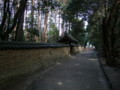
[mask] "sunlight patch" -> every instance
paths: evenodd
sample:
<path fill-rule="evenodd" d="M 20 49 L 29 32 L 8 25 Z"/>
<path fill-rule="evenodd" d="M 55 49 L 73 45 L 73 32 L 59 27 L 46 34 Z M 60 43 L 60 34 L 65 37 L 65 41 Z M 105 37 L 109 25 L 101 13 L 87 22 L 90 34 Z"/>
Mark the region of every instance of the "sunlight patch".
<path fill-rule="evenodd" d="M 99 59 L 96 59 L 92 58 L 94 59 L 89 59 L 87 60 L 93 61 L 97 61 Z"/>
<path fill-rule="evenodd" d="M 81 64 L 75 64 L 75 66 L 79 66 Z"/>
<path fill-rule="evenodd" d="M 61 82 L 56 83 L 60 86 L 64 84 Z"/>
<path fill-rule="evenodd" d="M 57 62 L 57 65 L 61 65 L 61 63 L 59 62 Z"/>

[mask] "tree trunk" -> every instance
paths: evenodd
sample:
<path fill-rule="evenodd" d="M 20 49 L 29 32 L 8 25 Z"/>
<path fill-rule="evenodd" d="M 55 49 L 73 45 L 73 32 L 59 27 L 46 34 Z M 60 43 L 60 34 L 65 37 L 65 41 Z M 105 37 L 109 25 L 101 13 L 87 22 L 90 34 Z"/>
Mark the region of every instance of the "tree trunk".
<path fill-rule="evenodd" d="M 104 51 L 104 55 L 106 59 L 106 64 L 110 64 L 111 62 L 110 58 L 111 60 L 110 55 L 109 50 L 110 52 L 109 47 L 110 47 L 109 44 L 109 37 L 108 32 L 109 32 L 106 28 L 106 18 L 104 18 L 103 21 L 103 38 L 104 44 L 103 45 Z"/>
<path fill-rule="evenodd" d="M 43 42 L 47 43 L 47 39 L 48 41 L 47 36 L 48 36 L 47 33 L 48 21 L 49 12 L 46 12 L 45 15 L 44 27 L 43 36 Z"/>
<path fill-rule="evenodd" d="M 16 30 L 15 41 L 20 41 L 21 42 L 25 40 L 24 37 L 23 25 L 24 21 L 24 12 L 22 12 L 22 14 L 19 18 Z"/>
<path fill-rule="evenodd" d="M 8 30 L 2 35 L 1 40 L 5 40 L 9 34 L 13 31 L 16 26 L 18 22 L 18 20 L 20 16 L 24 11 L 26 6 L 27 0 L 21 0 L 20 2 L 20 6 L 17 11 L 15 15 L 14 16 L 13 23 L 9 30 Z"/>
<path fill-rule="evenodd" d="M 106 20 L 104 20 L 103 25 L 104 23 L 103 27 L 103 31 L 104 45 L 104 50 L 106 59 L 106 63 L 109 65 L 112 65 L 114 61 L 113 55 L 114 53 L 114 44 L 113 46 L 114 42 L 114 40 L 113 42 L 114 37 L 113 33 L 115 32 L 112 31 L 114 26 L 114 22 L 115 18 L 114 18 L 117 13 L 116 11 L 118 6 L 120 5 L 120 0 L 115 0 L 113 5 L 112 5 L 110 14 L 109 14 L 108 19 L 106 15 Z M 112 38 L 110 37 L 113 36 Z"/>
<path fill-rule="evenodd" d="M 31 29 L 35 28 L 34 27 L 34 0 L 32 0 L 32 4 L 31 15 Z"/>
<path fill-rule="evenodd" d="M 40 7 L 38 10 L 38 24 L 39 36 L 39 41 L 37 42 L 41 42 L 41 16 Z"/>
<path fill-rule="evenodd" d="M 112 60 L 115 60 L 115 52 L 116 54 L 115 49 L 115 40 L 116 42 L 115 37 L 115 32 L 114 34 L 115 30 L 115 26 L 118 19 L 118 14 L 119 16 L 118 11 L 119 7 L 116 8 L 115 18 L 113 22 L 113 24 L 111 34 L 111 46 L 112 56 Z"/>
<path fill-rule="evenodd" d="M 4 33 L 3 30 L 7 17 L 7 6 L 8 0 L 4 0 L 4 9 L 3 13 L 2 22 L 0 26 L 0 38 L 2 38 L 2 34 Z"/>
<path fill-rule="evenodd" d="M 62 36 L 64 36 L 64 32 L 65 24 L 64 26 L 65 23 L 63 19 L 62 24 L 62 28 L 61 33 L 62 31 Z"/>
<path fill-rule="evenodd" d="M 59 33 L 61 29 L 61 21 L 60 23 L 61 18 L 60 9 L 59 12 L 59 27 L 58 25 L 59 29 Z"/>

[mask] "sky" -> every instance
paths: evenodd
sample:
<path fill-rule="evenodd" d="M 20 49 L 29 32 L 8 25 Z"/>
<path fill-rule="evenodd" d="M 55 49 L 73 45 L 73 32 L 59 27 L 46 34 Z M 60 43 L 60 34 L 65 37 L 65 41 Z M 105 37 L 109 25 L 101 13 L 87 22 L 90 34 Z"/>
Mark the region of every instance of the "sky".
<path fill-rule="evenodd" d="M 85 24 L 84 28 L 86 29 L 88 25 L 88 22 L 86 21 L 84 21 L 84 26 Z"/>

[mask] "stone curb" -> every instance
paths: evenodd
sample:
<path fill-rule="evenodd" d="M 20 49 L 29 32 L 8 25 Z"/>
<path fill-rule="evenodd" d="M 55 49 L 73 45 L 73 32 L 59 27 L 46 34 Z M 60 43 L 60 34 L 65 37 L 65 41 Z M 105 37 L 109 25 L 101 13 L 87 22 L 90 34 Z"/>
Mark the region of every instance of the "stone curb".
<path fill-rule="evenodd" d="M 102 69 L 108 82 L 111 89 L 112 90 L 120 90 L 120 69 L 113 67 L 108 66 L 104 64 L 99 60 L 101 69 Z"/>
<path fill-rule="evenodd" d="M 100 58 L 98 58 L 99 64 L 100 62 L 100 67 L 102 70 L 105 76 L 107 81 L 108 81 L 108 84 L 111 90 L 115 90 L 107 74 L 104 68 L 105 65 L 102 63 Z"/>
<path fill-rule="evenodd" d="M 120 90 L 120 72 L 115 69 L 117 68 L 106 66 L 102 66 L 103 69 L 111 85 L 113 90 Z"/>

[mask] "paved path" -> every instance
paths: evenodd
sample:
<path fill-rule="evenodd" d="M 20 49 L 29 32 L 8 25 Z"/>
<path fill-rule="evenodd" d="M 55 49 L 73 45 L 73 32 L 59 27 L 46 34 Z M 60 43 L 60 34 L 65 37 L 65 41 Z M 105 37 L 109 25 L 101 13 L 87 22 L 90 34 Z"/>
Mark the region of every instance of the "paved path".
<path fill-rule="evenodd" d="M 109 85 L 108 85 L 105 77 L 103 73 L 102 72 L 101 68 L 99 67 L 100 65 L 95 55 L 95 52 L 89 51 L 88 51 L 80 54 L 78 54 L 75 56 L 71 56 L 71 59 L 62 62 L 58 62 L 57 65 L 43 73 L 27 87 L 27 90 L 110 90 Z"/>

